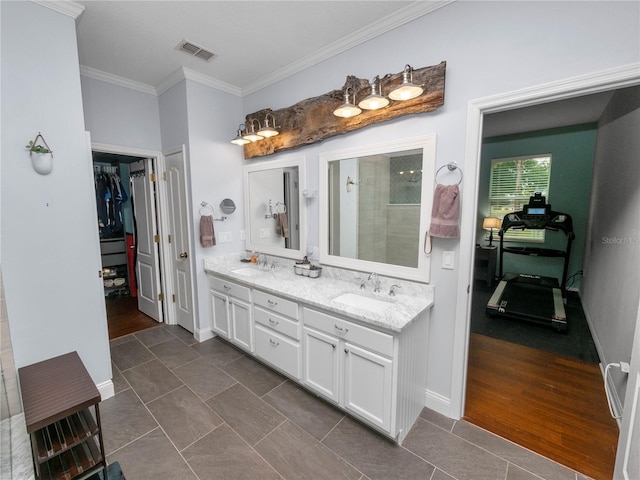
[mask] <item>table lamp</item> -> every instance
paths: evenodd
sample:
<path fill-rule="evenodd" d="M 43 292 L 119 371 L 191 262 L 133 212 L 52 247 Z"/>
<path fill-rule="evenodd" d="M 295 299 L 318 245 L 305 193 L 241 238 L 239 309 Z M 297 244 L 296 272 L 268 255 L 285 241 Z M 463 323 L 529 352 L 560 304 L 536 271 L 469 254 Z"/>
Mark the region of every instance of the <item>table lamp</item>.
<path fill-rule="evenodd" d="M 490 248 L 492 246 L 493 234 L 493 229 L 501 229 L 501 221 L 499 218 L 491 217 L 486 217 L 483 221 L 483 226 L 482 224 L 483 229 L 490 231 L 489 244 Z"/>

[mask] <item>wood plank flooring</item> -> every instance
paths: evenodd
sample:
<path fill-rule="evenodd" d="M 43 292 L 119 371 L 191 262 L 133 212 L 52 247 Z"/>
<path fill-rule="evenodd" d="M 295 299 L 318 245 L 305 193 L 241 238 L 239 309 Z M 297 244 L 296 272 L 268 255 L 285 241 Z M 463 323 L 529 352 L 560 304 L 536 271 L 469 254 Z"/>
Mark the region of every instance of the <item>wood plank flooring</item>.
<path fill-rule="evenodd" d="M 109 336 L 109 340 L 116 338 L 148 328 L 159 325 L 156 321 L 138 310 L 136 297 L 125 297 L 123 298 L 111 299 L 105 299 Z"/>
<path fill-rule="evenodd" d="M 472 333 L 470 340 L 465 420 L 597 480 L 608 480 L 612 478 L 619 430 L 609 413 L 602 378 L 598 365 L 588 363 Z"/>

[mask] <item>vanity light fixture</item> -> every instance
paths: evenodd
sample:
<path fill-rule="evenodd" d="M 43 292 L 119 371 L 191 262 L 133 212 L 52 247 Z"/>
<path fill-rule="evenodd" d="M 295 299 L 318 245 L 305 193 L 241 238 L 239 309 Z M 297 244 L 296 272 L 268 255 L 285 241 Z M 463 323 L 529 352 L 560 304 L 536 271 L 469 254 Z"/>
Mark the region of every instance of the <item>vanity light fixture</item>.
<path fill-rule="evenodd" d="M 407 64 L 404 69 L 403 74 L 403 80 L 401 85 L 389 93 L 389 97 L 393 100 L 400 100 L 400 101 L 412 99 L 420 96 L 423 92 L 423 88 L 420 86 L 413 83 L 412 74 L 413 70 L 411 66 Z"/>
<path fill-rule="evenodd" d="M 361 101 L 359 102 L 358 107 L 367 110 L 375 110 L 386 107 L 390 103 L 388 99 L 381 95 L 381 82 L 378 75 L 371 82 L 370 80 L 371 93 Z"/>
<path fill-rule="evenodd" d="M 254 123 L 258 122 L 258 129 L 260 126 L 259 122 L 255 119 L 251 119 L 249 123 L 250 129 L 250 131 L 247 127 L 245 134 L 243 135 L 243 139 L 248 140 L 251 142 L 255 142 L 263 139 L 264 137 L 255 131 L 254 124 Z"/>
<path fill-rule="evenodd" d="M 345 102 L 333 111 L 333 115 L 340 117 L 347 118 L 359 115 L 362 111 L 359 107 L 349 101 L 349 92 L 351 91 L 355 100 L 355 95 L 351 87 L 347 87 L 345 90 L 344 95 Z"/>
<path fill-rule="evenodd" d="M 265 117 L 265 126 L 258 130 L 257 134 L 265 138 L 273 137 L 279 134 L 279 132 L 275 126 L 275 118 L 272 113 L 267 113 Z M 272 126 L 269 126 L 269 116 L 272 120 Z"/>
<path fill-rule="evenodd" d="M 251 143 L 251 141 L 244 138 L 243 139 L 242 133 L 245 129 L 245 125 L 240 123 L 237 133 L 236 137 L 231 140 L 231 143 L 242 146 Z"/>

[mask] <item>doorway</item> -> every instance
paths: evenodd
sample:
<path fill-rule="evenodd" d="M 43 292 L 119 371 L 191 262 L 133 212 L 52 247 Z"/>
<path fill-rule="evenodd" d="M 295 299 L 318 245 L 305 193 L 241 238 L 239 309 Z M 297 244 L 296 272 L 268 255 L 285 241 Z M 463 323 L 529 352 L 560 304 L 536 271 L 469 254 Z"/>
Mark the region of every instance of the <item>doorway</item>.
<path fill-rule="evenodd" d="M 158 229 L 159 221 L 158 197 L 155 181 L 157 166 L 157 157 L 141 157 L 113 151 L 105 152 L 95 148 L 92 153 L 99 229 L 102 269 L 109 336 L 109 340 L 155 326 L 164 321 L 162 290 L 161 261 Z"/>
<path fill-rule="evenodd" d="M 639 80 L 636 67 L 624 67 L 556 83 L 543 85 L 529 89 L 490 97 L 470 102 L 468 112 L 466 163 L 474 167 L 475 171 L 467 185 L 468 194 L 463 199 L 464 204 L 463 211 L 478 212 L 477 197 L 478 180 L 480 176 L 480 150 L 484 116 L 496 112 L 514 111 L 519 108 L 542 104 L 637 85 Z M 464 415 L 468 368 L 471 354 L 469 347 L 471 341 L 469 327 L 471 304 L 470 286 L 473 281 L 472 267 L 474 263 L 475 229 L 475 220 L 471 225 L 465 226 L 461 236 L 461 263 L 467 270 L 459 276 L 458 292 L 461 298 L 466 297 L 468 301 L 456 312 L 456 321 L 460 327 L 456 332 L 454 351 L 454 362 L 452 404 L 454 412 L 459 418 Z"/>

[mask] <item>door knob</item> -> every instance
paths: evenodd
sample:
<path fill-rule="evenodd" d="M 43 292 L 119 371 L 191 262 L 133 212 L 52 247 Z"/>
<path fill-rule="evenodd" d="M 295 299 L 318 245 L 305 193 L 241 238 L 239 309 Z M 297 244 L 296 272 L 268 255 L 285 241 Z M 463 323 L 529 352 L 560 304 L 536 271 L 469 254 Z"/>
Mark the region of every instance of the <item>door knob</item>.
<path fill-rule="evenodd" d="M 186 259 L 188 257 L 188 253 L 187 252 L 183 252 L 179 254 L 179 257 L 182 259 Z"/>

